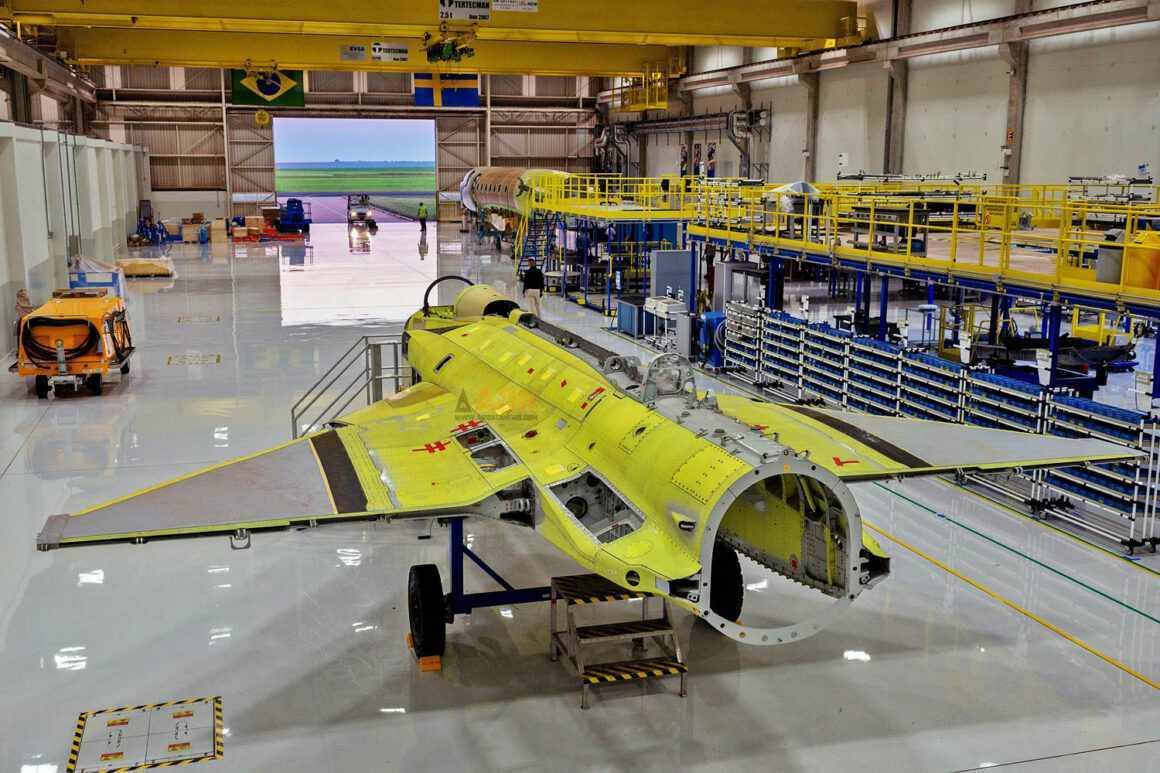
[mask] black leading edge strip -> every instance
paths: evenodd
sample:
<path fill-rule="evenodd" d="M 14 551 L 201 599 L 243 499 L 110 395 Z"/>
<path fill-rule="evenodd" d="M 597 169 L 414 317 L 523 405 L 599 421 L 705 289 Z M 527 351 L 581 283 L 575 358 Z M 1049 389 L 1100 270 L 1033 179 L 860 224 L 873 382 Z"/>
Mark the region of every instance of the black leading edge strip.
<path fill-rule="evenodd" d="M 342 441 L 337 432 L 332 430 L 318 435 L 312 436 L 310 440 L 321 464 L 338 514 L 365 512 L 368 506 L 367 498 L 356 472 Z"/>

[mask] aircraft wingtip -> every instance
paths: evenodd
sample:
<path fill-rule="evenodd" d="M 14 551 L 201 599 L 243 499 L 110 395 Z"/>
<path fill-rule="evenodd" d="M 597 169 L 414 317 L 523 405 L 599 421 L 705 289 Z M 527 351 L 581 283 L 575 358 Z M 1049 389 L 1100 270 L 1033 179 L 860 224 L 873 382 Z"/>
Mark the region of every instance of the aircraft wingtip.
<path fill-rule="evenodd" d="M 59 547 L 64 531 L 64 527 L 69 517 L 67 514 L 58 514 L 49 517 L 46 521 L 44 526 L 37 537 L 37 548 L 41 551 L 46 551 Z"/>

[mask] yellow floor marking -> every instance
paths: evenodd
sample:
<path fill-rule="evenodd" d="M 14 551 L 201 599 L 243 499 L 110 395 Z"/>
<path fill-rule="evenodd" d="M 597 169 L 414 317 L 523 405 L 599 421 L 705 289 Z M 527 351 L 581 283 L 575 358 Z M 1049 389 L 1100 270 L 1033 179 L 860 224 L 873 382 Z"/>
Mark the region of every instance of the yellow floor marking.
<path fill-rule="evenodd" d="M 925 553 L 902 540 L 864 520 L 863 525 L 872 531 L 963 581 L 997 601 L 1101 659 L 1155 689 L 1160 689 L 1160 684 L 1065 631 L 1000 594 L 958 571 L 941 561 Z"/>

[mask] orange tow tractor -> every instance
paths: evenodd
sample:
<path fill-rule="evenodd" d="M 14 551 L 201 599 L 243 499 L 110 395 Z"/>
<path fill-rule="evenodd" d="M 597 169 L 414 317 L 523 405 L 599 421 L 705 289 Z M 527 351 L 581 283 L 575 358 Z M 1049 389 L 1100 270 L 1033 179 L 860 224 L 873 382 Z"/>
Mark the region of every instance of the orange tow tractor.
<path fill-rule="evenodd" d="M 83 385 L 94 395 L 100 395 L 104 380 L 113 369 L 125 374 L 129 373 L 129 359 L 134 350 L 122 299 L 108 295 L 102 290 L 55 290 L 52 299 L 23 318 L 19 324 L 17 362 L 9 370 L 21 376 L 35 378 L 35 390 L 38 397 L 45 400 L 51 390 L 62 384 L 78 389 Z"/>

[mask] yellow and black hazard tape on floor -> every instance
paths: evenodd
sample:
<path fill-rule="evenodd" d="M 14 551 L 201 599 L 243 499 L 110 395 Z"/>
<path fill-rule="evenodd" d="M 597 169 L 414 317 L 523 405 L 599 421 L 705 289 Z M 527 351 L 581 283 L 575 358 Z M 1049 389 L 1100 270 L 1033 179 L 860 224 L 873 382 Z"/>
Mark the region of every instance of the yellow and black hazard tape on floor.
<path fill-rule="evenodd" d="M 215 760 L 224 757 L 224 717 L 221 696 L 213 696 L 172 700 L 158 703 L 119 706 L 84 712 L 78 715 L 71 744 L 65 773 L 76 773 L 86 728 L 91 719 L 103 715 L 159 710 L 203 703 L 212 704 L 213 716 L 213 750 L 197 756 L 173 760 L 131 762 L 120 767 L 112 767 L 119 760 L 111 755 L 98 761 L 96 769 L 89 765 L 84 770 L 98 769 L 106 773 L 126 773 L 140 770 L 186 766 L 195 763 Z M 128 725 L 127 717 L 123 722 Z"/>
<path fill-rule="evenodd" d="M 627 590 L 597 574 L 587 574 L 558 577 L 552 578 L 552 585 L 558 595 L 570 604 L 584 604 L 645 598 L 651 594 L 643 592 Z"/>
<path fill-rule="evenodd" d="M 582 681 L 591 684 L 609 683 L 675 675 L 687 672 L 687 665 L 668 658 L 658 658 L 587 666 L 579 676 Z"/>

